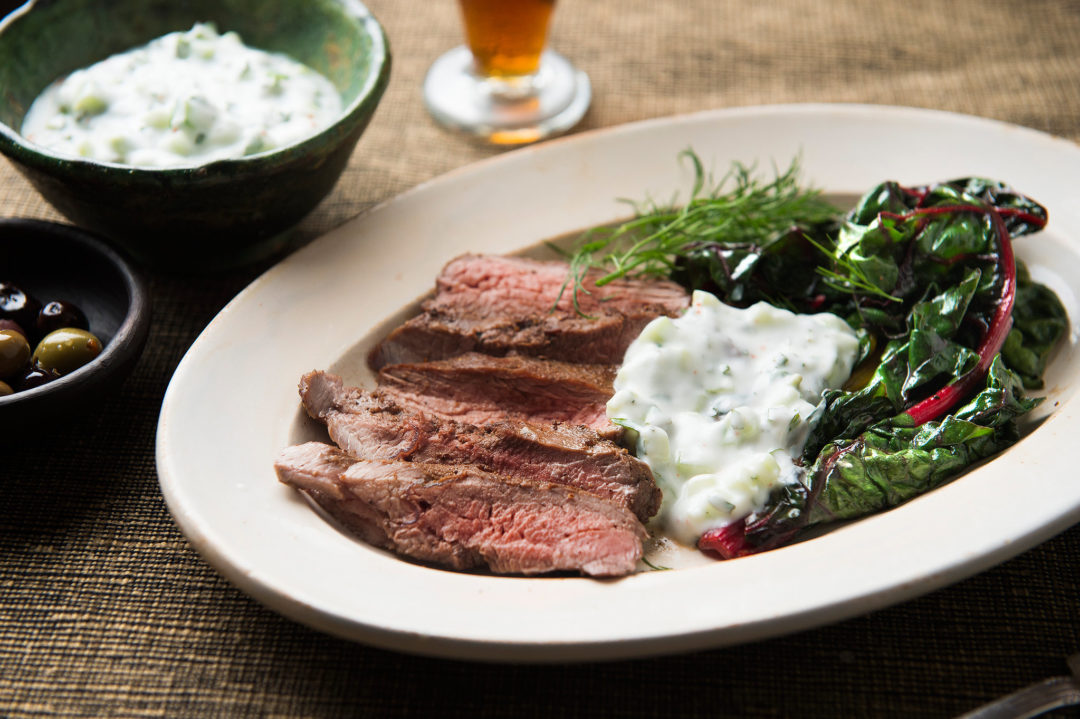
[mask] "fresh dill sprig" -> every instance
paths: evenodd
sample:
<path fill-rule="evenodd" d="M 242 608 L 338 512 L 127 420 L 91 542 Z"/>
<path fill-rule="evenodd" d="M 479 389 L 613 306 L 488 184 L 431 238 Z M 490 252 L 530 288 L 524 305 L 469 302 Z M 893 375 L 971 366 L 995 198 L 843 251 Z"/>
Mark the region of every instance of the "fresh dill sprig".
<path fill-rule="evenodd" d="M 805 239 L 832 261 L 836 269 L 818 265 L 817 271 L 822 277 L 825 284 L 834 289 L 845 293 L 870 295 L 892 302 L 902 302 L 901 298 L 895 297 L 879 286 L 865 273 L 858 263 L 851 260 L 841 252 L 829 249 L 807 235 Z"/>
<path fill-rule="evenodd" d="M 799 166 L 797 157 L 783 173 L 775 168 L 772 180 L 759 179 L 755 174 L 755 167 L 736 162 L 718 181 L 705 171 L 702 161 L 693 150 L 684 150 L 678 157 L 692 162 L 695 180 L 688 201 L 682 206 L 651 203 L 633 204 L 636 216 L 631 220 L 616 226 L 595 228 L 584 233 L 569 260 L 570 270 L 567 286 L 574 285 L 575 305 L 578 293 L 590 291 L 584 280 L 590 271 L 598 269 L 605 273 L 594 284 L 601 286 L 621 277 L 644 275 L 669 277 L 680 258 L 693 248 L 705 244 L 765 243 L 797 224 L 817 224 L 835 217 L 839 211 L 823 198 L 818 190 L 802 187 L 798 180 Z"/>
<path fill-rule="evenodd" d="M 669 571 L 672 569 L 669 567 L 653 564 L 648 558 L 643 556 L 642 561 L 649 567 L 651 571 Z"/>

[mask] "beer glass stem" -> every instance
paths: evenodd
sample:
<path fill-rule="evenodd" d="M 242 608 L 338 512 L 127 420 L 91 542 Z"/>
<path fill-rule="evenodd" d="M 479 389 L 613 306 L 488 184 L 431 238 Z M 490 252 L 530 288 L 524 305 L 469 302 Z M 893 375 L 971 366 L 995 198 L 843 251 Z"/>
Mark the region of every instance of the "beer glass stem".
<path fill-rule="evenodd" d="M 489 76 L 484 78 L 484 82 L 492 96 L 501 100 L 513 102 L 536 96 L 541 90 L 543 86 L 541 70 L 528 75 L 512 76 Z"/>

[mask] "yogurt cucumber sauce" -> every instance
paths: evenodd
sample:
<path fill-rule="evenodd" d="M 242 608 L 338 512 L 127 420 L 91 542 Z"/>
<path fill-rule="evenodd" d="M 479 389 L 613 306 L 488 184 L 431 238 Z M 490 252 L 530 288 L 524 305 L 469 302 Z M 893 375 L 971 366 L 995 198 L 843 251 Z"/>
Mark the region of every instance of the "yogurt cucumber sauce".
<path fill-rule="evenodd" d="M 214 160 L 243 157 L 293 143 L 326 128 L 341 114 L 341 96 L 327 78 L 285 55 L 245 47 L 235 32 L 218 33 L 212 24 L 196 24 L 190 31 L 169 33 L 143 46 L 106 59 L 54 82 L 32 103 L 20 131 L 28 140 L 63 154 L 140 167 L 175 167 L 203 165 Z"/>
<path fill-rule="evenodd" d="M 851 373 L 859 345 L 856 333 L 841 319 L 833 314 L 799 315 L 761 302 L 743 310 L 724 304 L 707 292 L 695 291 L 688 312 L 678 319 L 662 317 L 652 321 L 630 347 L 615 380 L 615 394 L 606 406 L 609 418 L 636 432 L 636 455 L 650 466 L 665 496 L 657 521 L 674 539 L 693 546 L 706 530 L 726 525 L 764 507 L 771 489 L 780 483 L 797 481 L 793 459 L 798 457 L 820 409 L 823 390 L 842 386 Z"/>

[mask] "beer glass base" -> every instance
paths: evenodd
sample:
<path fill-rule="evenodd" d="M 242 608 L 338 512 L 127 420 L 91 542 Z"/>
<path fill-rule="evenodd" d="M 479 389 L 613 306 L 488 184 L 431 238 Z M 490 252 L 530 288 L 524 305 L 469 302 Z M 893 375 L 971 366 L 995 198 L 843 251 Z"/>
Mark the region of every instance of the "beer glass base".
<path fill-rule="evenodd" d="M 464 45 L 447 52 L 432 65 L 424 81 L 423 94 L 427 110 L 442 125 L 494 144 L 515 145 L 530 143 L 565 132 L 578 123 L 588 109 L 591 99 L 591 86 L 588 76 L 559 54 L 549 50 L 543 51 L 538 72 L 533 75 L 509 78 L 486 77 L 475 73 L 472 53 Z"/>

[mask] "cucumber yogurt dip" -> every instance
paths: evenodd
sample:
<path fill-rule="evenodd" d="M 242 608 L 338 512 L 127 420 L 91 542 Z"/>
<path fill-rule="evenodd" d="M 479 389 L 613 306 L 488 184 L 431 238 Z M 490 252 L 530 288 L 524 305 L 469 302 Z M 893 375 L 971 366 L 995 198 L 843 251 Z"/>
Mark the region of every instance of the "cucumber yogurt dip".
<path fill-rule="evenodd" d="M 690 309 L 682 317 L 654 319 L 630 346 L 614 383 L 616 392 L 606 405 L 609 418 L 632 431 L 638 457 L 649 465 L 665 496 L 658 522 L 675 539 L 691 546 L 708 530 L 729 524 L 763 508 L 772 490 L 780 483 L 799 481 L 792 462 L 801 454 L 810 426 L 821 412 L 823 390 L 840 387 L 850 376 L 859 345 L 856 333 L 834 314 L 798 314 L 760 302 L 742 310 L 727 305 L 708 292 L 694 290 Z"/>
<path fill-rule="evenodd" d="M 190 31 L 169 33 L 140 47 L 116 55 L 55 81 L 34 101 L 27 113 L 20 132 L 30 141 L 61 154 L 138 167 L 192 167 L 223 159 L 244 157 L 292 144 L 326 128 L 341 114 L 341 95 L 326 77 L 283 54 L 266 52 L 245 46 L 236 32 L 219 33 L 211 23 L 196 24 Z"/>

